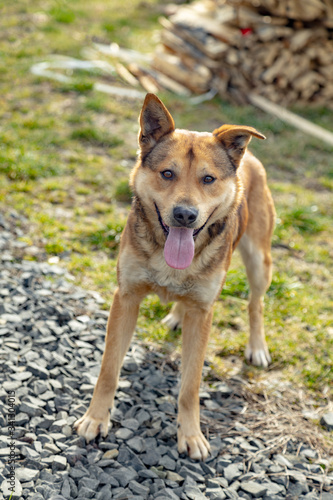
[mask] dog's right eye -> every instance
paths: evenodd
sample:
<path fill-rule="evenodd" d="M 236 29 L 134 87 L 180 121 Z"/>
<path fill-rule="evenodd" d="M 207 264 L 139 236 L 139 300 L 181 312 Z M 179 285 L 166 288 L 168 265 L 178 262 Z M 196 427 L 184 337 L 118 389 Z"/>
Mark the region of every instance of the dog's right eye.
<path fill-rule="evenodd" d="M 162 172 L 161 173 L 162 177 L 165 179 L 170 180 L 174 178 L 174 173 L 170 170 L 166 170 Z"/>

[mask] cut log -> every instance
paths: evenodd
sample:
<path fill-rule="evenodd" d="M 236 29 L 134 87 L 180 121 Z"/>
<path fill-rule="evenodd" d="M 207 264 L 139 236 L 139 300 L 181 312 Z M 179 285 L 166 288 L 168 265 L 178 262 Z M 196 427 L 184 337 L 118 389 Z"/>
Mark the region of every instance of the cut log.
<path fill-rule="evenodd" d="M 122 64 L 120 63 L 116 63 L 115 66 L 116 70 L 120 77 L 130 85 L 134 86 L 138 86 L 139 82 L 137 78 L 135 78 L 131 72 Z"/>
<path fill-rule="evenodd" d="M 204 92 L 211 88 L 217 89 L 221 95 L 229 93 L 232 100 L 243 102 L 245 95 L 254 90 L 274 102 L 281 103 L 286 106 L 299 102 L 322 103 L 327 98 L 326 106 L 333 106 L 329 99 L 331 91 L 323 92 L 333 81 L 333 30 L 327 26 L 333 26 L 333 0 L 241 0 L 198 0 L 185 6 L 174 6 L 170 18 L 161 20 L 164 30 L 161 36 L 162 45 L 155 56 L 153 64 L 161 72 L 193 92 Z"/>
<path fill-rule="evenodd" d="M 211 69 L 217 69 L 219 65 L 219 62 L 209 58 L 204 53 L 187 41 L 173 32 L 169 31 L 164 31 L 161 36 L 161 40 L 164 46 L 172 50 L 173 53 L 186 57 L 190 57 L 194 59 Z"/>
<path fill-rule="evenodd" d="M 129 65 L 129 69 L 132 74 L 138 79 L 141 85 L 147 92 L 153 93 L 157 94 L 160 89 L 155 79 L 141 67 L 139 66 L 135 63 L 130 63 Z"/>
<path fill-rule="evenodd" d="M 175 15 L 170 18 L 171 22 L 175 25 L 183 28 L 203 30 L 205 32 L 215 36 L 217 39 L 230 44 L 236 43 L 240 35 L 239 30 L 228 26 L 226 23 L 237 16 L 235 10 L 228 6 L 224 6 L 227 8 L 221 10 L 223 15 L 217 20 L 212 16 L 210 17 L 204 12 L 200 13 L 190 7 L 183 7 L 177 11 Z"/>
<path fill-rule="evenodd" d="M 203 30 L 197 29 L 193 29 L 187 26 L 183 27 L 174 24 L 165 18 L 161 18 L 160 22 L 165 29 L 162 33 L 162 42 L 164 34 L 170 32 L 187 42 L 213 60 L 218 59 L 229 49 L 229 45 L 216 39 L 216 38 Z"/>
<path fill-rule="evenodd" d="M 207 91 L 210 87 L 209 85 L 212 75 L 209 69 L 193 60 L 187 59 L 185 65 L 184 60 L 177 56 L 165 53 L 165 52 L 160 51 L 155 54 L 152 63 L 152 67 L 172 78 L 186 87 L 195 92 L 201 93 Z"/>
<path fill-rule="evenodd" d="M 161 87 L 174 93 L 183 96 L 190 96 L 191 94 L 190 90 L 184 86 L 172 79 L 158 71 L 150 68 L 146 70 L 154 79 Z"/>

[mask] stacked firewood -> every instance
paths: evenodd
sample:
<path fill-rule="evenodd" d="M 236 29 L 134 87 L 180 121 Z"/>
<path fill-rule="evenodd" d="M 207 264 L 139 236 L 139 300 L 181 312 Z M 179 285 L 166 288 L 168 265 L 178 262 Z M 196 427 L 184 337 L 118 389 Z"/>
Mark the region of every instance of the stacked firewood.
<path fill-rule="evenodd" d="M 238 102 L 245 102 L 249 93 L 253 92 L 285 106 L 296 103 L 300 104 L 312 102 L 322 106 L 333 105 L 333 0 L 225 0 L 197 0 L 196 2 L 173 8 L 172 14 L 161 20 L 163 27 L 161 34 L 161 41 L 153 57 L 151 73 L 147 76 L 158 86 L 170 88 L 174 85 L 174 91 L 185 94 L 189 92 L 202 93 L 214 88 L 224 97 L 229 95 Z"/>

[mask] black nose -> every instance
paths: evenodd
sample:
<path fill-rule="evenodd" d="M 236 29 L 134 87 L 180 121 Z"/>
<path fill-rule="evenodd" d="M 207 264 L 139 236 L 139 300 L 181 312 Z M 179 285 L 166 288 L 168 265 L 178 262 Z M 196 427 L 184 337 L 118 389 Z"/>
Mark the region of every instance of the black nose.
<path fill-rule="evenodd" d="M 175 220 L 176 221 L 183 226 L 188 226 L 195 222 L 198 216 L 198 210 L 192 207 L 188 208 L 180 206 L 178 206 L 174 208 L 173 212 L 173 216 Z"/>

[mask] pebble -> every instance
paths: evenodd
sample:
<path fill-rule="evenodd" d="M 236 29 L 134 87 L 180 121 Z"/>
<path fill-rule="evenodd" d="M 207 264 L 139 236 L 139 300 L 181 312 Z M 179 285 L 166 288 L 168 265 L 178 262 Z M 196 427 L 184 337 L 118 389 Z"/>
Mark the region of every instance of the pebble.
<path fill-rule="evenodd" d="M 237 464 L 231 464 L 224 468 L 223 473 L 224 477 L 226 478 L 229 483 L 229 484 L 239 477 L 240 477 L 242 473 L 240 472 L 239 468 L 239 464 L 235 463 Z"/>
<path fill-rule="evenodd" d="M 241 485 L 241 489 L 247 493 L 248 493 L 253 496 L 251 497 L 258 498 L 264 496 L 268 488 L 264 485 L 256 483 L 256 482 L 251 481 L 249 482 L 242 482 Z"/>
<path fill-rule="evenodd" d="M 117 439 L 126 440 L 130 439 L 134 435 L 133 431 L 130 430 L 126 428 L 119 428 L 115 433 L 115 435 Z"/>
<path fill-rule="evenodd" d="M 324 426 L 328 431 L 333 431 L 333 412 L 328 412 L 322 416 L 320 420 L 320 424 Z"/>
<path fill-rule="evenodd" d="M 5 401 L 7 391 L 15 391 L 16 428 L 16 452 L 20 460 L 15 464 L 16 484 L 12 499 L 56 500 L 85 499 L 108 500 L 112 498 L 161 499 L 250 499 L 277 500 L 289 498 L 333 500 L 332 473 L 323 474 L 322 463 L 329 471 L 329 462 L 319 461 L 317 452 L 304 443 L 293 442 L 283 455 L 279 450 L 274 452 L 267 446 L 263 437 L 251 435 L 251 427 L 242 413 L 246 403 L 238 391 L 239 383 L 212 381 L 209 386 L 203 383 L 200 395 L 203 415 L 210 419 L 226 422 L 234 430 L 230 435 L 221 437 L 219 431 L 210 430 L 211 454 L 205 463 L 198 463 L 178 453 L 176 416 L 180 362 L 165 363 L 165 357 L 134 340 L 126 356 L 111 418 L 115 428 L 104 439 L 100 438 L 88 444 L 72 430 L 72 424 L 87 410 L 99 371 L 108 312 L 98 309 L 103 302 L 98 295 L 79 289 L 66 280 L 66 271 L 57 265 L 44 262 L 20 260 L 15 226 L 0 215 L 0 246 L 3 256 L 0 271 L 0 358 L 5 369 L 0 372 L 1 400 Z M 9 499 L 8 480 L 8 436 L 2 434 L 0 441 L 0 461 L 5 465 L 0 474 L 1 491 Z M 332 412 L 322 415 L 321 424 L 329 431 L 333 431 Z M 6 418 L 0 414 L 0 426 L 6 430 Z M 37 246 L 32 253 L 38 257 L 42 253 Z"/>
<path fill-rule="evenodd" d="M 30 469 L 23 467 L 18 467 L 15 474 L 20 483 L 25 483 L 31 481 L 33 481 L 39 477 L 40 473 L 38 470 Z"/>
<path fill-rule="evenodd" d="M 11 498 L 11 500 L 18 500 L 22 495 L 22 486 L 20 482 L 16 477 L 15 479 L 15 485 L 10 485 L 7 479 L 4 479 L 1 484 L 1 489 L 3 496 L 3 498 L 7 500 L 7 499 Z M 14 488 L 14 492 L 13 490 L 12 488 Z"/>
<path fill-rule="evenodd" d="M 120 452 L 116 449 L 112 449 L 107 451 L 106 451 L 103 456 L 103 459 L 113 459 L 117 457 L 119 453 Z"/>
<path fill-rule="evenodd" d="M 62 471 L 66 469 L 67 464 L 67 460 L 66 457 L 58 455 L 53 457 L 52 466 L 52 472 L 54 473 L 58 471 Z"/>

